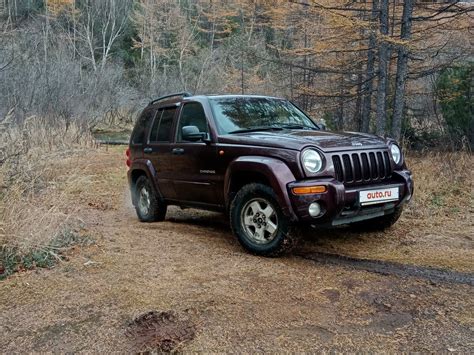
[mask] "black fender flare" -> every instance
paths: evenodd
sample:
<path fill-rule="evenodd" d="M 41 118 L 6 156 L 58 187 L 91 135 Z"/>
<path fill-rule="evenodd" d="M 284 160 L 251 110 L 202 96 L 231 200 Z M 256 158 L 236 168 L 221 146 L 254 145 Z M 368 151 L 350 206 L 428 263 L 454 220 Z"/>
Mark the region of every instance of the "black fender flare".
<path fill-rule="evenodd" d="M 136 203 L 136 196 L 134 196 L 133 189 L 134 188 L 133 184 L 132 177 L 135 171 L 140 171 L 144 172 L 147 177 L 152 183 L 152 185 L 158 197 L 162 200 L 163 196 L 158 187 L 156 177 L 157 173 L 151 161 L 147 159 L 137 159 L 133 161 L 131 166 L 128 172 L 128 177 L 130 188 L 132 192 L 132 204 L 135 205 Z"/>
<path fill-rule="evenodd" d="M 237 158 L 230 163 L 227 169 L 224 180 L 224 191 L 225 203 L 227 207 L 230 206 L 230 189 L 233 175 L 237 172 L 249 172 L 258 173 L 264 175 L 269 182 L 270 185 L 276 194 L 283 213 L 292 221 L 296 221 L 298 218 L 293 209 L 287 187 L 288 184 L 296 180 L 294 175 L 286 164 L 282 161 L 276 158 L 260 156 L 243 156 L 238 158 Z"/>

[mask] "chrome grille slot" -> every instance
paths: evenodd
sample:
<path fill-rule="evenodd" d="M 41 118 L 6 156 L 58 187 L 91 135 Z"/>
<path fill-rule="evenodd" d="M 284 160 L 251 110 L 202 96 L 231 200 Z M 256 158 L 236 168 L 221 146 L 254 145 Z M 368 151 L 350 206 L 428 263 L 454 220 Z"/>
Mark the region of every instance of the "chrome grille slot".
<path fill-rule="evenodd" d="M 384 162 L 382 157 L 382 153 L 380 152 L 378 152 L 376 153 L 377 157 L 377 161 L 378 169 L 379 175 L 378 173 L 379 178 L 384 178 L 385 176 L 385 171 Z"/>
<path fill-rule="evenodd" d="M 359 155 L 354 153 L 353 155 L 352 153 L 352 157 L 354 172 L 354 180 L 357 181 L 361 181 L 362 179 L 362 174 L 361 165 L 359 157 Z"/>
<path fill-rule="evenodd" d="M 386 151 L 384 152 L 383 153 L 384 157 L 385 175 L 386 176 L 391 176 L 391 170 L 390 159 L 387 151 Z"/>
<path fill-rule="evenodd" d="M 363 180 L 370 180 L 370 167 L 367 155 L 367 153 L 361 153 L 362 161 Z"/>
<path fill-rule="evenodd" d="M 375 180 L 378 178 L 377 163 L 376 161 L 374 152 L 370 152 L 369 155 L 370 159 L 370 163 L 371 179 Z"/>
<path fill-rule="evenodd" d="M 344 179 L 342 168 L 341 160 L 339 156 L 333 156 L 333 162 L 335 170 L 336 178 L 336 179 L 340 181 L 343 181 Z"/>
<path fill-rule="evenodd" d="M 353 178 L 352 165 L 348 154 L 343 154 L 342 159 L 343 157 L 343 168 L 345 180 L 348 182 L 352 182 L 353 180 Z"/>

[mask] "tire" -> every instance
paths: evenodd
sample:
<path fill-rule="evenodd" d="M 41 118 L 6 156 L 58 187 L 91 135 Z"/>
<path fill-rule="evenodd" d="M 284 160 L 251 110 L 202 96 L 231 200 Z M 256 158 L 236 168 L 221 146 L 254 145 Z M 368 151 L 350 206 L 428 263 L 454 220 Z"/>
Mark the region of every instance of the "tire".
<path fill-rule="evenodd" d="M 394 224 L 395 224 L 400 217 L 402 213 L 403 209 L 402 207 L 397 207 L 393 213 L 379 217 L 354 223 L 349 226 L 354 227 L 358 231 L 383 231 L 389 228 Z"/>
<path fill-rule="evenodd" d="M 135 188 L 134 192 L 136 197 L 135 209 L 139 220 L 143 222 L 148 222 L 163 221 L 165 218 L 167 210 L 167 205 L 162 202 L 157 195 L 154 188 L 149 180 L 146 176 L 140 176 L 137 180 L 135 184 Z"/>
<path fill-rule="evenodd" d="M 273 257 L 281 255 L 288 252 L 293 249 L 297 242 L 296 230 L 287 217 L 283 213 L 277 201 L 277 197 L 274 191 L 266 185 L 255 183 L 243 186 L 237 193 L 230 206 L 230 223 L 233 232 L 242 246 L 248 251 L 257 255 Z"/>

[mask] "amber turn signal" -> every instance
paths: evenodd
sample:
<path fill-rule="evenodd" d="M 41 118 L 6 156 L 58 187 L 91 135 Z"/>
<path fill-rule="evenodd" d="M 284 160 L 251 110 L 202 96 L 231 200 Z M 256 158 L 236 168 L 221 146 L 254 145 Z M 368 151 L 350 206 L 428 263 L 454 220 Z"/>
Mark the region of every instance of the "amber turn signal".
<path fill-rule="evenodd" d="M 294 187 L 292 190 L 294 194 L 299 195 L 308 194 L 312 194 L 323 193 L 327 191 L 327 190 L 326 186 L 319 185 L 319 186 L 298 187 Z"/>

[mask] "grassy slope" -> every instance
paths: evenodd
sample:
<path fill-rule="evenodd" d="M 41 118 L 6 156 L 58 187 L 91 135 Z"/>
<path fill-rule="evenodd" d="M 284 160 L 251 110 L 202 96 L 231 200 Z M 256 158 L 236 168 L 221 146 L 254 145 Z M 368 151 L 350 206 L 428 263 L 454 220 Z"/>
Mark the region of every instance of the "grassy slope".
<path fill-rule="evenodd" d="M 307 243 L 309 248 L 324 251 L 372 259 L 378 259 L 452 269 L 469 272 L 474 271 L 474 265 L 473 184 L 473 179 L 474 156 L 465 153 L 434 154 L 408 155 L 408 164 L 414 173 L 415 189 L 414 198 L 407 207 L 401 218 L 389 231 L 378 233 L 352 233 L 347 229 L 325 232 L 318 236 L 316 243 Z"/>

